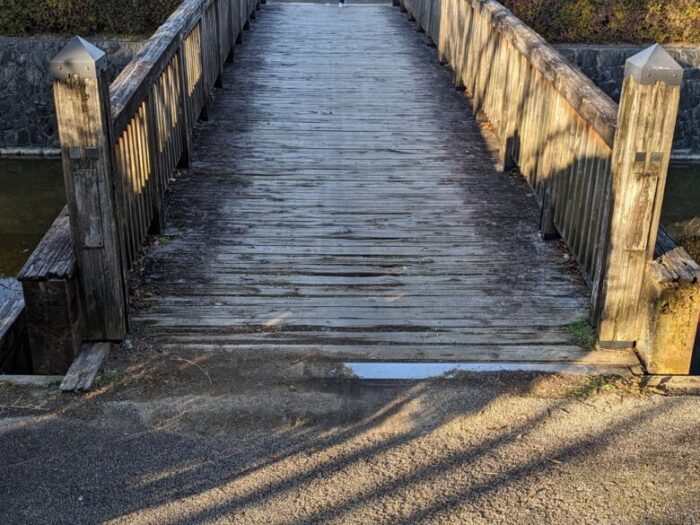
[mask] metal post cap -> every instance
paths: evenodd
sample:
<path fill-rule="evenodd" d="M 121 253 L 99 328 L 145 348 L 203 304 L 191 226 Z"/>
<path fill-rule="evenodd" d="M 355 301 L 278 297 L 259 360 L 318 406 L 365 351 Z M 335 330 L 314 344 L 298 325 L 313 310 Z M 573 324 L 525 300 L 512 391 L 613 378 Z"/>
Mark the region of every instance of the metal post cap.
<path fill-rule="evenodd" d="M 625 70 L 625 77 L 632 76 L 638 84 L 652 85 L 658 82 L 663 82 L 670 85 L 682 85 L 684 69 L 671 56 L 663 47 L 658 44 L 654 45 L 631 57 L 626 61 Z"/>
<path fill-rule="evenodd" d="M 51 71 L 55 79 L 66 79 L 70 75 L 76 75 L 83 78 L 96 78 L 97 72 L 105 69 L 107 65 L 107 61 L 106 54 L 100 49 L 79 36 L 75 36 L 50 62 Z"/>

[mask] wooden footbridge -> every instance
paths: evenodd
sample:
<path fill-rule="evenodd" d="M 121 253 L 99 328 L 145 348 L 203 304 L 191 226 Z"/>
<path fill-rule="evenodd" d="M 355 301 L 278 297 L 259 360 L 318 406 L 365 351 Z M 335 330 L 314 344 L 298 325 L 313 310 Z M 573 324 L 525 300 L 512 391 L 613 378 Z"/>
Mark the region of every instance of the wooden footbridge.
<path fill-rule="evenodd" d="M 22 271 L 29 336 L 36 373 L 63 373 L 86 342 L 122 340 L 130 329 L 146 335 L 161 347 L 215 350 L 294 352 L 353 360 L 489 362 L 628 367 L 641 361 L 653 373 L 689 373 L 700 302 L 697 265 L 664 234 L 656 238 L 682 73 L 659 46 L 630 60 L 620 108 L 540 38 L 494 0 L 408 0 L 394 6 L 279 4 L 257 5 L 251 0 L 185 0 L 110 87 L 105 81 L 101 51 L 77 39 L 52 62 L 69 205 Z M 580 341 L 590 320 L 606 350 L 593 350 Z"/>

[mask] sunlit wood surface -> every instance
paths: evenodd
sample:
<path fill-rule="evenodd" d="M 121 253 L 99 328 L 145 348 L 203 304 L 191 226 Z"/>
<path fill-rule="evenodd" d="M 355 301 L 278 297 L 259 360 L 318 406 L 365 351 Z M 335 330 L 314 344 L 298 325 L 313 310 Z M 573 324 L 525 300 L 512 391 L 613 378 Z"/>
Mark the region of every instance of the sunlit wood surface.
<path fill-rule="evenodd" d="M 632 363 L 631 354 L 583 350 L 571 333 L 571 323 L 588 318 L 588 290 L 557 247 L 538 238 L 536 201 L 521 178 L 499 173 L 465 99 L 451 87 L 452 74 L 436 62 L 436 52 L 397 9 L 387 6 L 271 4 L 264 6 L 223 79 L 225 87 L 216 92 L 210 119 L 195 136 L 192 170 L 173 184 L 165 234 L 148 254 L 140 294 L 134 301 L 134 324 L 163 347 L 186 346 L 195 349 L 275 350 L 325 354 L 354 359 L 579 362 L 606 364 Z"/>

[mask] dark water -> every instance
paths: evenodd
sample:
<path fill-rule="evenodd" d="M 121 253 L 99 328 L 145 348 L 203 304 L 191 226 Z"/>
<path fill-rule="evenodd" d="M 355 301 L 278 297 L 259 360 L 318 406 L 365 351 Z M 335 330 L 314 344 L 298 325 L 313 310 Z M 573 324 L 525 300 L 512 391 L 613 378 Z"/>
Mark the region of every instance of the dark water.
<path fill-rule="evenodd" d="M 0 165 L 0 277 L 15 276 L 65 204 L 65 193 L 61 165 L 59 160 L 1 160 Z"/>
<path fill-rule="evenodd" d="M 687 224 L 694 219 L 700 219 L 700 162 L 696 163 L 673 163 L 669 171 L 662 212 L 662 223 L 669 225 L 681 223 Z"/>

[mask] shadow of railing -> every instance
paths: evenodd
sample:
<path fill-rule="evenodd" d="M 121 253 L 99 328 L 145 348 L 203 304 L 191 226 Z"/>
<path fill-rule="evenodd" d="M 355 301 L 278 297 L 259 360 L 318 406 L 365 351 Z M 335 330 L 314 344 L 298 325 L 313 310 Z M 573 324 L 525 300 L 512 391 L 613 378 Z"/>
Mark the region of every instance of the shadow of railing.
<path fill-rule="evenodd" d="M 292 392 L 282 385 L 288 396 L 331 396 L 344 400 L 298 426 L 293 425 L 292 413 L 299 409 L 302 417 L 314 409 L 299 403 L 286 405 L 274 383 L 266 382 L 253 391 L 248 387 L 224 397 L 206 397 L 211 385 L 205 380 L 186 394 L 129 404 L 130 394 L 159 379 L 149 379 L 146 370 L 124 374 L 124 379 L 88 397 L 75 399 L 62 409 L 4 427 L 0 442 L 20 443 L 39 435 L 55 436 L 2 464 L 8 483 L 20 475 L 34 484 L 47 464 L 54 465 L 46 483 L 74 485 L 88 466 L 74 457 L 92 458 L 91 470 L 121 457 L 121 462 L 93 480 L 80 510 L 102 520 L 153 521 L 181 524 L 249 516 L 291 525 L 353 519 L 382 502 L 404 502 L 384 515 L 396 523 L 415 523 L 447 516 L 461 505 L 517 487 L 542 483 L 542 477 L 589 465 L 615 443 L 653 427 L 656 420 L 672 411 L 686 411 L 686 398 L 672 399 L 627 411 L 623 417 L 603 416 L 598 409 L 604 405 L 569 396 L 567 387 L 545 391 L 555 397 L 524 413 L 525 404 L 512 401 L 537 394 L 544 378 L 533 375 L 512 376 L 507 380 L 492 375 L 379 386 L 352 380 L 305 380 Z M 233 396 L 252 405 L 270 403 L 271 424 L 258 414 L 244 414 L 244 404 L 221 404 Z M 71 447 L 64 446 L 69 434 L 55 431 L 65 425 L 84 436 Z M 121 487 L 118 502 L 108 506 L 99 503 L 114 485 Z M 212 372 L 212 363 L 226 356 L 198 358 L 196 365 Z M 581 417 L 589 420 L 565 437 L 560 433 Z M 217 436 L 207 431 L 215 418 L 214 427 L 234 433 L 231 437 Z M 84 418 L 97 407 L 102 407 L 102 423 Z M 483 428 L 484 424 L 497 424 L 499 413 L 506 414 L 502 426 Z M 152 411 L 162 402 L 172 404 L 172 410 Z M 183 362 L 175 367 L 181 370 L 194 366 Z M 195 403 L 202 394 L 208 406 Z M 212 374 L 214 385 L 223 377 Z M 179 376 L 177 371 L 169 370 L 168 377 Z M 300 497 L 308 504 L 294 505 Z M 241 381 L 247 372 L 239 370 Z"/>

